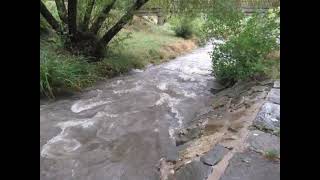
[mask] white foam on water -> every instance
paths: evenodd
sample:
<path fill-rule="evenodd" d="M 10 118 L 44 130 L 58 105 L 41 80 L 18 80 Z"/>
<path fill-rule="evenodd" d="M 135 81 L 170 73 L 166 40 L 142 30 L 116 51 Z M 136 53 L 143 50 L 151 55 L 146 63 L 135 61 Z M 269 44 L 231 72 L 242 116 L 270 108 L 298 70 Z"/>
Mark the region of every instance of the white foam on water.
<path fill-rule="evenodd" d="M 51 158 L 59 158 L 59 156 L 55 154 L 57 154 L 64 155 L 68 153 L 70 153 L 78 149 L 82 145 L 77 140 L 73 139 L 69 139 L 65 138 L 66 136 L 66 135 L 63 130 L 60 134 L 51 139 L 42 147 L 41 154 L 42 157 Z"/>
<path fill-rule="evenodd" d="M 114 127 L 114 123 L 111 123 L 109 127 L 109 128 L 113 128 Z"/>
<path fill-rule="evenodd" d="M 144 70 L 138 69 L 132 69 L 132 72 L 139 73 L 144 72 Z"/>
<path fill-rule="evenodd" d="M 193 74 L 206 75 L 210 74 L 210 70 L 209 69 L 205 69 L 197 67 L 185 66 L 183 66 L 181 70 L 183 73 L 188 74 Z"/>
<path fill-rule="evenodd" d="M 116 81 L 111 83 L 111 86 L 114 87 L 120 85 L 125 84 L 124 80 L 118 80 Z"/>
<path fill-rule="evenodd" d="M 51 139 L 42 147 L 41 154 L 42 157 L 51 158 L 60 158 L 55 154 L 57 153 L 61 155 L 67 154 L 75 151 L 79 148 L 81 147 L 81 143 L 75 139 L 73 138 L 68 137 L 69 132 L 68 134 L 67 128 L 71 127 L 80 126 L 83 128 L 87 128 L 94 125 L 96 121 L 95 121 L 91 119 L 88 119 L 84 120 L 74 120 L 63 122 L 57 123 L 59 124 L 55 125 L 63 130 L 56 136 Z"/>
<path fill-rule="evenodd" d="M 194 92 L 188 92 L 184 90 L 181 90 L 182 94 L 186 97 L 190 97 L 193 98 L 197 96 Z"/>
<path fill-rule="evenodd" d="M 69 127 L 79 126 L 80 124 L 83 128 L 87 128 L 94 125 L 95 121 L 91 120 L 92 119 L 89 119 L 81 121 L 77 120 L 74 120 L 63 122 L 58 123 L 57 126 L 61 128 L 63 130 Z"/>
<path fill-rule="evenodd" d="M 161 93 L 160 96 L 159 100 L 156 101 L 155 105 L 158 106 L 163 104 L 171 98 L 168 94 L 164 93 Z"/>
<path fill-rule="evenodd" d="M 184 74 L 180 74 L 179 77 L 180 78 L 185 81 L 189 81 L 194 82 L 196 79 L 193 77 L 189 75 Z"/>
<path fill-rule="evenodd" d="M 157 106 L 161 105 L 165 103 L 167 103 L 167 104 L 170 109 L 170 110 L 174 115 L 174 116 L 178 121 L 179 127 L 181 127 L 182 126 L 183 116 L 181 116 L 179 112 L 179 111 L 174 107 L 180 103 L 180 100 L 175 98 L 173 98 L 169 95 L 166 93 L 162 93 L 161 92 L 160 97 L 158 101 L 156 101 L 155 105 Z"/>
<path fill-rule="evenodd" d="M 269 118 L 271 119 L 271 121 L 276 122 L 280 121 L 274 118 Z"/>
<path fill-rule="evenodd" d="M 138 91 L 142 89 L 142 85 L 138 83 L 136 83 L 136 86 L 134 88 L 121 90 L 113 90 L 113 93 L 116 94 L 124 94 L 132 92 Z"/>
<path fill-rule="evenodd" d="M 179 112 L 173 105 L 174 104 L 168 104 L 172 113 L 173 113 L 176 115 L 174 116 L 177 120 L 178 118 L 178 124 L 180 129 L 182 126 L 183 120 L 183 116 L 181 116 Z"/>
<path fill-rule="evenodd" d="M 156 101 L 155 105 L 158 106 L 163 104 L 166 103 L 170 106 L 177 105 L 175 104 L 179 103 L 179 99 L 173 98 L 168 94 L 166 93 L 160 93 L 160 98 Z"/>
<path fill-rule="evenodd" d="M 66 139 L 62 136 L 56 136 L 48 141 L 47 144 L 44 145 L 42 149 L 41 154 L 42 157 L 51 158 L 58 158 L 58 156 L 54 154 L 57 154 L 55 153 L 63 154 L 70 153 L 78 149 L 82 145 L 77 140 L 73 139 Z"/>
<path fill-rule="evenodd" d="M 161 82 L 163 83 L 158 84 L 157 87 L 159 89 L 163 91 L 169 89 L 167 87 L 167 83 Z"/>
<path fill-rule="evenodd" d="M 98 118 L 103 117 L 107 117 L 114 118 L 120 116 L 117 114 L 112 114 L 105 112 L 99 112 L 93 117 Z"/>
<path fill-rule="evenodd" d="M 91 109 L 95 107 L 107 104 L 111 102 L 112 101 L 103 101 L 101 100 L 97 101 L 94 99 L 88 99 L 90 100 L 82 101 L 83 100 L 78 101 L 74 104 L 71 107 L 71 111 L 75 113 L 79 113 L 83 111 Z"/>
<path fill-rule="evenodd" d="M 174 139 L 174 129 L 170 128 L 169 130 L 169 134 L 170 138 Z"/>
<path fill-rule="evenodd" d="M 106 112 L 98 112 L 93 118 L 81 120 L 73 120 L 57 123 L 56 126 L 60 128 L 61 132 L 57 135 L 51 139 L 42 147 L 41 154 L 42 157 L 51 158 L 59 158 L 69 154 L 75 151 L 79 148 L 81 147 L 81 143 L 74 138 L 69 136 L 69 131 L 67 130 L 71 127 L 74 127 L 79 126 L 85 129 L 93 126 L 100 120 L 97 118 L 106 117 L 116 117 L 119 115 L 104 113 Z"/>

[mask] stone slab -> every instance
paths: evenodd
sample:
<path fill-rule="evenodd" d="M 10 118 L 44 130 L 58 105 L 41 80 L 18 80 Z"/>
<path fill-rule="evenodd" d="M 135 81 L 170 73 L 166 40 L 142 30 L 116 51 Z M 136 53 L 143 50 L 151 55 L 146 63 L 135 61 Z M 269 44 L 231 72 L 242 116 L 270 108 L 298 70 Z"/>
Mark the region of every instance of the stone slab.
<path fill-rule="evenodd" d="M 221 180 L 280 180 L 280 163 L 278 162 L 272 161 L 265 158 L 261 155 L 255 152 L 249 151 L 247 151 L 243 153 L 236 153 L 233 157 L 229 162 L 229 164 L 226 170 L 220 179 Z"/>
<path fill-rule="evenodd" d="M 199 160 L 208 165 L 214 166 L 215 165 L 220 161 L 221 161 L 224 156 L 224 155 L 228 153 L 228 149 L 219 144 L 218 144 L 213 147 L 215 148 L 213 148 L 203 156 Z"/>
<path fill-rule="evenodd" d="M 274 132 L 278 131 L 280 128 L 280 105 L 268 102 L 266 102 L 261 108 L 254 121 L 253 120 L 253 125 L 259 129 L 268 130 L 270 130 Z"/>
<path fill-rule="evenodd" d="M 206 180 L 208 177 L 212 172 L 212 166 L 205 165 L 205 164 L 200 161 L 192 161 L 192 162 L 184 166 L 176 172 L 175 179 L 176 180 Z"/>
<path fill-rule="evenodd" d="M 267 98 L 267 100 L 276 104 L 280 104 L 280 89 L 276 89 L 274 88 L 268 93 Z"/>
<path fill-rule="evenodd" d="M 250 146 L 248 147 L 251 148 L 253 150 L 260 152 L 267 152 L 271 150 L 275 150 L 279 156 L 280 154 L 280 138 L 274 135 L 257 130 L 252 130 L 254 131 L 250 131 L 249 134 L 247 141 L 248 142 Z"/>

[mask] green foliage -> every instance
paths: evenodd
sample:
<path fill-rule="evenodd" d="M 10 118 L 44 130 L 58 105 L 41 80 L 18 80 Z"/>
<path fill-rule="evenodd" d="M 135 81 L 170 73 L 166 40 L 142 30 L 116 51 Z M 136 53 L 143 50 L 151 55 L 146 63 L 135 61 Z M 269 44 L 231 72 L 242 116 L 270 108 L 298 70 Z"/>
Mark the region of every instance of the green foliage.
<path fill-rule="evenodd" d="M 206 22 L 204 28 L 203 26 L 203 30 L 208 37 L 222 38 L 226 38 L 233 35 L 234 34 L 238 34 L 241 29 L 241 20 L 243 19 L 244 15 L 237 5 L 237 0 L 216 0 L 213 7 L 209 9 L 208 10 L 205 14 Z"/>
<path fill-rule="evenodd" d="M 125 42 L 128 40 L 131 38 L 132 38 L 132 32 L 121 32 L 123 33 L 119 33 L 118 36 L 115 37 L 112 41 L 109 47 L 108 46 L 109 50 L 109 55 L 110 53 L 113 54 L 121 54 L 121 52 L 128 44 Z"/>
<path fill-rule="evenodd" d="M 173 27 L 174 33 L 175 31 L 176 36 L 181 37 L 187 39 L 191 38 L 193 34 L 193 27 L 191 22 L 186 19 L 188 18 L 183 18 L 182 20 L 178 20 L 178 21 Z"/>
<path fill-rule="evenodd" d="M 44 3 L 49 11 L 50 11 L 52 15 L 56 20 L 60 21 L 60 20 L 57 9 L 56 5 L 54 1 L 44 1 Z"/>
<path fill-rule="evenodd" d="M 53 49 L 55 48 L 49 45 L 45 45 L 42 43 L 40 47 L 40 93 L 49 97 L 54 97 L 54 94 L 60 90 L 70 89 L 77 90 L 92 84 L 97 77 L 94 73 L 95 71 L 93 70 L 94 66 L 86 62 L 85 58 L 78 56 L 73 56 L 65 52 L 65 54 L 56 54 Z"/>
<path fill-rule="evenodd" d="M 50 28 L 50 27 L 43 17 L 40 15 L 40 35 L 43 35 L 48 33 Z"/>
<path fill-rule="evenodd" d="M 176 36 L 188 39 L 194 36 L 194 35 L 200 38 L 202 37 L 202 29 L 204 22 L 204 20 L 200 17 L 194 18 L 196 17 L 191 17 L 187 16 L 179 17 L 176 16 L 171 19 L 170 22 L 172 24 L 172 28 L 176 35 Z"/>
<path fill-rule="evenodd" d="M 182 15 L 187 14 L 191 16 L 197 15 L 202 13 L 206 13 L 210 8 L 212 8 L 217 0 L 169 0 L 151 0 L 144 6 L 151 7 L 160 7 L 167 12 L 176 15 Z"/>
<path fill-rule="evenodd" d="M 224 44 L 214 47 L 212 54 L 213 66 L 213 72 L 215 76 L 223 82 L 235 82 L 239 80 L 244 80 L 249 78 L 253 78 L 266 75 L 265 73 L 268 66 L 265 65 L 268 63 L 268 55 L 279 48 L 279 44 L 277 42 L 277 38 L 279 38 L 279 13 L 273 11 L 265 15 L 257 14 L 245 21 L 242 25 L 241 32 L 238 33 L 229 38 Z"/>
<path fill-rule="evenodd" d="M 188 3 L 178 3 L 178 9 L 183 9 L 176 12 L 176 16 L 173 18 L 172 23 L 175 28 L 176 34 L 181 37 L 190 37 L 190 34 L 195 34 L 202 42 L 207 40 L 213 37 L 218 38 L 225 38 L 234 34 L 238 33 L 241 29 L 241 19 L 243 19 L 244 15 L 238 7 L 236 0 L 213 0 L 206 2 L 199 0 L 192 1 L 188 1 Z M 192 9 L 192 5 L 196 3 L 200 3 L 197 8 Z"/>
<path fill-rule="evenodd" d="M 50 34 L 50 36 L 42 37 L 40 43 L 40 94 L 53 98 L 56 94 L 58 92 L 62 90 L 70 90 L 72 91 L 79 90 L 91 85 L 99 79 L 108 78 L 121 74 L 123 74 L 135 68 L 144 68 L 147 64 L 152 63 L 156 64 L 164 61 L 169 58 L 171 54 L 161 49 L 165 46 L 183 39 L 175 37 L 169 26 L 165 25 L 160 27 L 160 26 L 149 24 L 145 27 L 139 26 L 140 31 L 130 31 L 124 28 L 111 43 L 108 49 L 108 54 L 102 61 L 94 63 L 87 63 L 85 57 L 72 55 L 63 49 L 63 41 L 55 34 Z M 127 28 L 131 30 L 135 28 Z M 136 24 L 131 25 L 136 27 Z"/>

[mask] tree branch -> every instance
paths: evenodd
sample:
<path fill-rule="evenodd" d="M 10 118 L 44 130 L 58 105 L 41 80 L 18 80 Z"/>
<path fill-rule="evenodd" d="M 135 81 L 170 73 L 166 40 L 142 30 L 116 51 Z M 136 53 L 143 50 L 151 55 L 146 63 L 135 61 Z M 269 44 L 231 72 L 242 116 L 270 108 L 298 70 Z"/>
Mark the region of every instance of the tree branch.
<path fill-rule="evenodd" d="M 50 25 L 56 32 L 60 33 L 62 32 L 61 27 L 59 23 L 52 15 L 43 2 L 40 0 L 40 12 L 41 14 L 46 20 Z"/>
<path fill-rule="evenodd" d="M 116 1 L 117 0 L 111 0 L 113 1 L 109 4 L 106 4 L 103 9 L 102 11 L 99 15 L 95 20 L 90 29 L 90 31 L 94 33 L 94 34 L 98 34 L 97 33 L 101 27 L 103 23 L 107 17 L 108 13 L 110 12 Z"/>
<path fill-rule="evenodd" d="M 64 0 L 55 0 L 56 5 L 58 13 L 60 18 L 63 23 L 67 23 L 68 19 L 67 21 L 67 12 L 64 2 Z"/>
<path fill-rule="evenodd" d="M 144 4 L 148 2 L 150 0 L 137 0 L 129 9 L 125 15 L 121 17 L 121 18 L 109 31 L 104 34 L 100 41 L 101 44 L 106 45 L 110 42 L 115 35 L 126 25 L 133 16 L 135 11 L 141 8 Z"/>
<path fill-rule="evenodd" d="M 85 32 L 88 28 L 89 23 L 91 16 L 91 15 L 95 2 L 95 0 L 88 0 L 87 6 L 84 17 L 82 24 L 82 28 Z"/>
<path fill-rule="evenodd" d="M 75 40 L 74 39 L 77 33 L 77 0 L 68 0 L 68 23 L 69 35 L 71 36 L 71 40 Z"/>

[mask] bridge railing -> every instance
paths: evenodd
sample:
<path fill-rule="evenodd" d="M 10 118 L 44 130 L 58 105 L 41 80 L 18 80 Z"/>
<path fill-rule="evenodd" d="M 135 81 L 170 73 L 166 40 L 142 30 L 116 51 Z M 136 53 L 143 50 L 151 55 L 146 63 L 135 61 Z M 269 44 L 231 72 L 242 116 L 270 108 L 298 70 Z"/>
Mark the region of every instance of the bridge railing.
<path fill-rule="evenodd" d="M 246 15 L 249 15 L 253 13 L 258 11 L 263 13 L 267 11 L 269 10 L 267 9 L 278 7 L 280 4 L 280 0 L 238 0 L 238 5 Z"/>
<path fill-rule="evenodd" d="M 238 3 L 240 7 L 247 8 L 269 8 L 276 7 L 280 5 L 280 0 L 238 0 Z"/>

